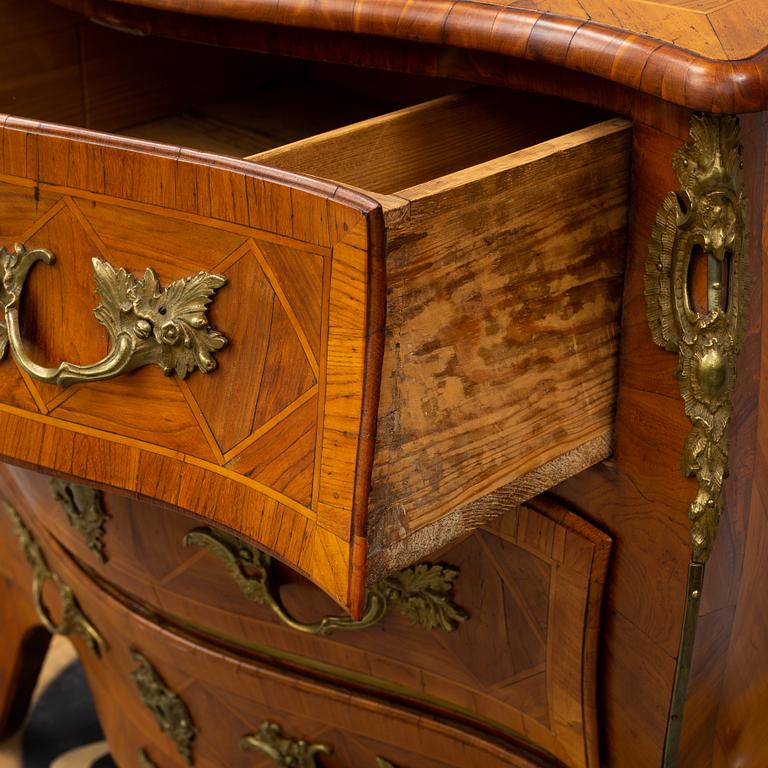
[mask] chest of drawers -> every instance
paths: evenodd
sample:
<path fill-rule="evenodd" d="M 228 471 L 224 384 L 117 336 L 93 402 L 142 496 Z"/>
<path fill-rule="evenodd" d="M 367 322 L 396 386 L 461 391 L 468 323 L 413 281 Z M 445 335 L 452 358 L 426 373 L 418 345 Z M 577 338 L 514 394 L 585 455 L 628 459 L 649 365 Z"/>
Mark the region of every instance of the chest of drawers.
<path fill-rule="evenodd" d="M 608 18 L 603 9 L 479 4 L 305 4 L 42 1 L 5 3 L 0 180 L 5 358 L 0 365 L 0 448 L 4 495 L 2 604 L 8 633 L 0 722 L 6 733 L 18 725 L 50 630 L 71 634 L 82 655 L 112 750 L 121 765 L 530 766 L 760 765 L 765 712 L 760 603 L 746 598 L 761 578 L 761 238 L 765 130 L 761 17 L 748 0 L 717 9 L 670 4 L 662 20 L 629 0 Z"/>

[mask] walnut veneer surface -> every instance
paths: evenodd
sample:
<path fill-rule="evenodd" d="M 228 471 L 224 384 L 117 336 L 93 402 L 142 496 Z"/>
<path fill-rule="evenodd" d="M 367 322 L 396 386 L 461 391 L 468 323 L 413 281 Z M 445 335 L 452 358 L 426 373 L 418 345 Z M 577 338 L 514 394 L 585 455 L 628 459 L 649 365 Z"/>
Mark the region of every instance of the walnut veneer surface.
<path fill-rule="evenodd" d="M 670 0 L 649 3 L 642 0 L 530 0 L 523 2 L 464 0 L 421 0 L 405 3 L 394 0 L 361 0 L 348 2 L 249 0 L 126 0 L 130 4 L 179 13 L 382 36 L 453 46 L 563 66 L 599 76 L 692 108 L 713 111 L 743 111 L 766 106 L 768 71 L 767 43 L 768 25 L 761 0 L 702 1 Z M 64 5 L 109 10 L 109 4 L 96 0 L 58 0 Z"/>
<path fill-rule="evenodd" d="M 354 768 L 489 768 L 533 765 L 622 768 L 762 766 L 768 763 L 768 623 L 765 618 L 766 458 L 765 202 L 768 82 L 766 17 L 756 0 L 721 2 L 300 2 L 4 0 L 0 52 L 2 132 L 0 226 L 6 249 L 17 239 L 62 251 L 61 266 L 86 264 L 93 250 L 122 257 L 134 273 L 155 265 L 166 282 L 203 266 L 230 270 L 232 279 L 210 310 L 216 325 L 234 334 L 214 375 L 169 383 L 155 367 L 109 383 L 57 392 L 32 382 L 11 359 L 0 363 L 1 455 L 29 469 L 4 468 L 2 493 L 113 648 L 98 660 L 75 632 L 113 748 L 128 766 L 143 747 L 158 766 L 183 765 L 183 758 L 134 694 L 130 635 L 147 639 L 142 652 L 193 712 L 201 766 L 271 765 L 263 754 L 239 752 L 236 741 L 272 719 L 292 738 L 337 744 L 337 753 L 316 752 L 313 764 Z M 691 428 L 675 376 L 677 357 L 653 343 L 645 300 L 648 253 L 660 205 L 681 187 L 672 156 L 690 139 L 693 111 L 739 114 L 750 307 L 741 353 L 729 379 L 733 404 L 724 512 L 701 591 L 695 644 L 683 630 L 691 536 L 688 508 L 699 486 L 679 468 Z M 365 582 L 433 557 L 460 568 L 453 596 L 468 615 L 451 634 L 415 627 L 394 614 L 359 636 L 306 637 L 242 595 L 218 559 L 179 542 L 188 526 L 210 525 L 238 532 L 278 557 L 281 592 L 289 609 L 307 623 L 338 609 L 295 570 L 359 615 L 365 606 Z M 5 516 L 1 519 L 0 616 L 10 628 L 0 639 L 0 732 L 11 732 L 21 719 L 48 637 L 32 607 L 31 570 Z M 92 337 L 91 286 L 55 268 L 38 266 L 32 274 L 22 333 L 37 355 L 97 357 L 104 337 Z M 27 469 L 48 471 L 137 498 L 107 497 L 106 563 L 99 563 L 53 505 L 44 481 Z M 335 402 L 326 410 L 328 314 L 334 263 L 350 282 L 339 293 L 349 343 L 335 350 L 354 364 L 343 369 Z M 258 87 L 277 72 L 295 72 L 311 85 L 273 106 Z M 227 362 L 254 363 L 271 372 L 261 396 L 227 375 Z M 267 108 L 293 126 L 275 141 L 258 128 Z M 327 415 L 337 423 L 324 467 L 321 435 Z M 51 297 L 66 294 L 82 308 L 74 322 Z M 692 271 L 686 287 L 696 298 L 706 294 L 705 274 Z M 677 688 L 686 648 L 692 655 L 687 693 Z M 482 96 L 460 93 L 470 84 L 507 87 Z M 56 614 L 56 581 L 49 578 L 43 598 Z M 351 261 L 336 260 L 336 243 L 352 245 Z M 245 343 L 253 327 L 275 344 Z M 363 68 L 292 63 L 289 56 Z M 325 477 L 331 503 L 316 504 Z"/>

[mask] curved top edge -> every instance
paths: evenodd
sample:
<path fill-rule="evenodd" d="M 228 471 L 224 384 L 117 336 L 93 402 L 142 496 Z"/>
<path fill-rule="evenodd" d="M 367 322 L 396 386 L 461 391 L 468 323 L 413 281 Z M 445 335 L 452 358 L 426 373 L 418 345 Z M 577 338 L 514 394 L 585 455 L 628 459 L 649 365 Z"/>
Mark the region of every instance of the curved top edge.
<path fill-rule="evenodd" d="M 671 42 L 586 19 L 471 0 L 327 0 L 139 0 L 119 0 L 125 4 L 172 12 L 347 33 L 365 34 L 468 49 L 561 66 L 588 73 L 690 109 L 716 113 L 759 111 L 768 107 L 768 38 L 752 57 L 735 60 L 704 55 Z M 706 13 L 698 13 L 700 19 L 709 19 Z"/>
<path fill-rule="evenodd" d="M 380 203 L 360 190 L 342 185 L 336 182 L 272 167 L 251 160 L 208 153 L 170 144 L 158 143 L 137 138 L 52 123 L 0 113 L 0 129 L 6 128 L 32 132 L 38 135 L 77 141 L 109 148 L 153 156 L 174 161 L 183 161 L 262 180 L 296 189 L 358 211 L 364 214 L 368 214 L 380 208 Z"/>

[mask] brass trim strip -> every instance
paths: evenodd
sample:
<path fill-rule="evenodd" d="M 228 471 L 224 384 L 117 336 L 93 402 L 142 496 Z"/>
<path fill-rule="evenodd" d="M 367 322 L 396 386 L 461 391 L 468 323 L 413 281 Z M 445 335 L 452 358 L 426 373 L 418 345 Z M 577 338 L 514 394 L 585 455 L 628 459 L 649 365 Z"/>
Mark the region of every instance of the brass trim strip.
<path fill-rule="evenodd" d="M 676 768 L 677 764 L 689 676 L 691 667 L 705 568 L 705 564 L 692 562 L 689 564 L 686 590 L 686 599 L 674 682 L 665 739 L 662 768 Z"/>
<path fill-rule="evenodd" d="M 678 356 L 677 378 L 686 413 L 692 425 L 682 452 L 682 469 L 686 476 L 696 476 L 699 488 L 689 507 L 691 553 L 683 624 L 664 747 L 663 768 L 674 768 L 677 763 L 704 569 L 712 550 L 723 511 L 723 482 L 728 473 L 729 452 L 728 429 L 736 378 L 736 360 L 745 334 L 750 280 L 747 247 L 748 236 L 746 202 L 743 190 L 743 149 L 739 141 L 740 124 L 737 117 L 696 114 L 690 118 L 690 141 L 673 154 L 672 164 L 682 189 L 667 194 L 658 210 L 651 235 L 645 269 L 645 293 L 649 326 L 655 343 Z M 694 295 L 694 277 L 706 273 L 706 295 Z"/>

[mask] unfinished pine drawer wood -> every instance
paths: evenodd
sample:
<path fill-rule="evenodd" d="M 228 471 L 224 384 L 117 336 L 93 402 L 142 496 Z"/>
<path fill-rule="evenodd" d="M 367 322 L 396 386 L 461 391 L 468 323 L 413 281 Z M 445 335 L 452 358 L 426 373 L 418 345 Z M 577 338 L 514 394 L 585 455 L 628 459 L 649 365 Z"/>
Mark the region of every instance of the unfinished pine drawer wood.
<path fill-rule="evenodd" d="M 387 300 L 383 368 L 368 523 L 368 581 L 372 581 L 439 548 L 493 516 L 609 456 L 616 387 L 620 298 L 626 228 L 630 131 L 627 121 L 615 119 L 590 124 L 589 113 L 530 95 L 508 94 L 509 104 L 465 94 L 445 98 L 259 154 L 251 158 L 287 170 L 302 171 L 361 188 L 381 201 L 387 224 Z M 497 157 L 500 143 L 515 151 Z"/>
<path fill-rule="evenodd" d="M 0 451 L 5 458 L 182 507 L 248 537 L 306 575 L 353 613 L 360 611 L 368 560 L 369 579 L 414 561 L 495 513 L 494 501 L 474 502 L 501 487 L 507 503 L 529 497 L 608 455 L 614 402 L 618 317 L 625 224 L 630 129 L 624 120 L 596 121 L 587 110 L 569 109 L 566 125 L 558 101 L 518 95 L 501 105 L 491 97 L 461 95 L 430 102 L 241 161 L 178 148 L 7 117 L 3 123 L 0 174 L 0 240 L 9 250 L 15 242 L 56 252 L 57 263 L 31 271 L 21 313 L 21 334 L 32 359 L 42 364 L 90 363 L 105 354 L 106 336 L 94 319 L 90 261 L 96 255 L 137 275 L 154 268 L 163 286 L 200 270 L 224 275 L 228 282 L 209 309 L 209 319 L 229 340 L 213 373 L 166 379 L 155 365 L 108 381 L 61 388 L 35 381 L 10 358 L 0 363 Z"/>

